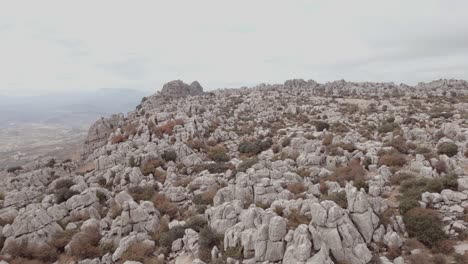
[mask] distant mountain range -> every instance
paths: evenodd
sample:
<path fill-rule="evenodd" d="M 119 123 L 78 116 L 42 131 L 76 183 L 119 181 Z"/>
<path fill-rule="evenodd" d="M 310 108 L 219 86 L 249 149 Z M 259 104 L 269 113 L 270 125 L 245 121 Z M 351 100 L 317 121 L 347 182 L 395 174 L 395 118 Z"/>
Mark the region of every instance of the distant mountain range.
<path fill-rule="evenodd" d="M 131 89 L 118 89 L 104 88 L 93 92 L 75 92 L 64 94 L 52 94 L 37 96 L 24 96 L 18 97 L 0 96 L 0 127 L 5 126 L 10 126 L 15 124 L 30 123 L 39 123 L 62 124 L 79 127 L 88 126 L 99 117 L 121 112 L 125 113 L 134 109 L 146 94 L 142 91 Z"/>

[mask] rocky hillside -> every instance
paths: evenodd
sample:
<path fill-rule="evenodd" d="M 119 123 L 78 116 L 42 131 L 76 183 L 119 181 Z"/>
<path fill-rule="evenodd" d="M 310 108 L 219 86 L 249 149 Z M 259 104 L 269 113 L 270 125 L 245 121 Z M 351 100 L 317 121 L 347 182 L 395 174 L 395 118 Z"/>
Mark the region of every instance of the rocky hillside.
<path fill-rule="evenodd" d="M 468 220 L 468 81 L 442 80 L 410 86 L 404 84 L 336 81 L 324 84 L 296 79 L 275 85 L 262 84 L 255 87 L 204 92 L 199 83 L 186 84 L 180 81 L 168 82 L 158 94 L 144 98 L 134 111 L 98 120 L 91 128 L 76 160 L 39 160 L 22 167 L 12 167 L 0 173 L 0 207 L 1 263 L 79 263 L 84 264 L 133 263 L 228 263 L 341 264 L 468 263 L 466 239 Z"/>

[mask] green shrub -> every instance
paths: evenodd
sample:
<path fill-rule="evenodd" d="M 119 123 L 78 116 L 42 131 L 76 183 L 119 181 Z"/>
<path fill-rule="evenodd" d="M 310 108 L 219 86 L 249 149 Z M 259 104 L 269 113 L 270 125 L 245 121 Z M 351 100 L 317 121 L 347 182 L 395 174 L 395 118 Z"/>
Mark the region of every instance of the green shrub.
<path fill-rule="evenodd" d="M 330 128 L 330 124 L 327 123 L 327 122 L 316 120 L 317 121 L 313 121 L 312 124 L 313 125 L 315 126 L 317 131 L 322 131 L 326 129 L 329 130 Z"/>
<path fill-rule="evenodd" d="M 181 226 L 177 226 L 165 232 L 161 233 L 161 235 L 159 241 L 159 245 L 164 248 L 165 248 L 170 251 L 173 242 L 178 239 L 183 237 L 185 233 L 185 228 Z"/>
<path fill-rule="evenodd" d="M 453 174 L 442 177 L 433 179 L 421 178 L 410 178 L 402 182 L 400 186 L 400 191 L 402 195 L 399 197 L 400 203 L 400 209 L 403 214 L 412 209 L 420 206 L 418 201 L 421 199 L 421 194 L 425 192 L 436 192 L 438 193 L 445 189 L 449 189 L 456 190 L 458 187 L 457 176 Z"/>
<path fill-rule="evenodd" d="M 200 247 L 199 252 L 199 258 L 203 261 L 208 263 L 211 262 L 211 251 L 214 246 L 217 246 L 218 248 L 222 248 L 222 244 L 225 236 L 217 234 L 214 230 L 207 226 L 200 230 L 199 235 L 199 243 Z"/>
<path fill-rule="evenodd" d="M 421 208 L 414 208 L 405 213 L 403 219 L 409 236 L 415 238 L 427 246 L 431 247 L 437 244 L 441 239 L 447 238 L 442 228 L 442 224 L 436 212 L 432 210 Z"/>
<path fill-rule="evenodd" d="M 161 156 L 166 162 L 173 161 L 175 162 L 177 157 L 177 155 L 175 151 L 173 150 L 166 150 Z"/>
<path fill-rule="evenodd" d="M 449 142 L 444 142 L 440 144 L 439 144 L 437 148 L 437 153 L 440 154 L 444 154 L 450 157 L 451 157 L 457 154 L 458 152 L 458 147 L 456 144 Z"/>
<path fill-rule="evenodd" d="M 241 245 L 237 245 L 239 246 L 227 248 L 225 252 L 225 256 L 228 257 L 236 259 L 241 259 L 243 256 L 243 247 Z"/>
<path fill-rule="evenodd" d="M 226 162 L 230 160 L 230 158 L 225 147 L 221 145 L 217 145 L 217 146 L 210 148 L 207 154 L 210 159 L 217 162 Z"/>
<path fill-rule="evenodd" d="M 11 167 L 7 169 L 8 174 L 9 173 L 13 173 L 15 172 L 24 169 L 20 166 L 13 166 L 15 167 Z"/>
<path fill-rule="evenodd" d="M 261 148 L 256 143 L 248 141 L 243 141 L 239 144 L 238 149 L 238 151 L 241 153 L 249 154 L 251 155 L 255 155 L 261 152 Z"/>

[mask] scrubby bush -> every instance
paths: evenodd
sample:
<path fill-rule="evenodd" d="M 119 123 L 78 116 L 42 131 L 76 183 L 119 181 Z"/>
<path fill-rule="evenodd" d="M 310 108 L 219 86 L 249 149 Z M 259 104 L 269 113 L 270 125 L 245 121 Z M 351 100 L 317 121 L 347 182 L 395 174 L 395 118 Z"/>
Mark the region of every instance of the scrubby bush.
<path fill-rule="evenodd" d="M 295 208 L 291 209 L 289 214 L 286 216 L 287 220 L 288 220 L 287 225 L 288 230 L 293 230 L 297 228 L 298 226 L 302 224 L 309 225 L 311 219 L 310 219 L 299 211 L 298 209 L 293 209 Z"/>
<path fill-rule="evenodd" d="M 238 149 L 239 153 L 243 153 L 251 155 L 255 155 L 261 152 L 262 150 L 260 146 L 257 143 L 249 141 L 243 141 L 239 144 Z"/>
<path fill-rule="evenodd" d="M 154 176 L 155 169 L 164 165 L 164 161 L 160 159 L 152 158 L 141 163 L 140 169 L 143 175 L 148 176 L 149 174 L 153 174 Z"/>
<path fill-rule="evenodd" d="M 314 125 L 317 131 L 329 130 L 331 125 L 326 122 L 318 120 L 312 122 L 312 125 Z"/>
<path fill-rule="evenodd" d="M 76 232 L 75 230 L 65 230 L 54 233 L 49 243 L 51 245 L 55 248 L 60 252 L 64 252 L 65 247 L 72 239 Z"/>
<path fill-rule="evenodd" d="M 378 163 L 379 166 L 386 165 L 390 167 L 401 167 L 407 164 L 407 161 L 405 156 L 396 151 L 390 151 L 380 156 Z"/>
<path fill-rule="evenodd" d="M 148 201 L 152 199 L 158 189 L 158 185 L 154 185 L 138 186 L 134 186 L 127 189 L 129 193 L 136 202 L 143 200 L 144 201 Z"/>
<path fill-rule="evenodd" d="M 408 233 L 410 237 L 414 237 L 427 246 L 431 247 L 435 246 L 438 242 L 446 237 L 446 236 L 442 228 L 442 224 L 440 220 L 435 211 L 429 209 L 419 208 L 414 208 L 405 213 L 403 219 Z"/>
<path fill-rule="evenodd" d="M 217 162 L 226 162 L 230 160 L 230 158 L 225 147 L 221 145 L 217 145 L 209 149 L 208 153 L 207 154 L 210 159 Z"/>
<path fill-rule="evenodd" d="M 124 135 L 118 134 L 120 135 L 116 135 L 112 137 L 111 142 L 113 144 L 118 144 L 123 142 L 127 140 L 127 139 Z"/>
<path fill-rule="evenodd" d="M 161 156 L 166 162 L 173 161 L 175 162 L 177 157 L 177 155 L 175 151 L 173 150 L 166 150 L 166 152 L 165 150 Z"/>
<path fill-rule="evenodd" d="M 344 124 L 340 122 L 337 122 L 333 124 L 331 128 L 331 131 L 335 133 L 344 133 L 349 132 L 349 129 Z"/>
<path fill-rule="evenodd" d="M 199 215 L 198 215 L 190 217 L 187 221 L 184 227 L 190 229 L 197 231 L 195 232 L 200 232 L 202 229 L 206 227 L 208 223 L 204 217 Z"/>
<path fill-rule="evenodd" d="M 343 186 L 344 186 L 346 181 L 352 181 L 357 182 L 364 181 L 365 179 L 366 171 L 361 165 L 359 160 L 355 159 L 352 159 L 346 166 L 342 167 L 338 167 L 334 172 L 331 177 L 331 179 L 336 181 L 338 182 Z"/>
<path fill-rule="evenodd" d="M 446 173 L 448 169 L 446 164 L 445 161 L 441 160 L 440 160 L 438 161 L 437 161 L 434 167 L 438 173 Z"/>
<path fill-rule="evenodd" d="M 215 196 L 219 188 L 215 186 L 200 194 L 195 195 L 193 199 L 193 203 L 197 205 L 207 205 L 212 204 L 214 196 Z"/>
<path fill-rule="evenodd" d="M 442 155 L 443 154 L 447 155 L 447 156 L 451 157 L 457 154 L 458 152 L 458 147 L 456 144 L 449 142 L 444 142 L 440 144 L 439 144 L 437 148 L 437 153 Z"/>
<path fill-rule="evenodd" d="M 58 256 L 57 250 L 52 246 L 48 244 L 44 243 L 38 244 L 30 242 L 23 240 L 22 242 L 12 241 L 5 247 L 3 248 L 2 253 L 11 255 L 15 260 L 19 261 L 15 263 L 35 263 L 32 261 L 37 261 L 36 263 L 51 263 L 55 262 Z M 14 263 L 13 261 L 9 263 Z"/>
<path fill-rule="evenodd" d="M 320 199 L 323 201 L 325 200 L 329 200 L 333 201 L 342 208 L 345 209 L 348 207 L 348 203 L 346 195 L 347 194 L 343 191 L 339 192 L 333 192 L 327 195 L 321 195 Z"/>
<path fill-rule="evenodd" d="M 102 255 L 101 249 L 99 246 L 99 242 L 101 238 L 101 234 L 97 228 L 88 227 L 83 230 L 79 233 L 74 236 L 69 245 L 70 249 L 71 255 L 75 256 L 80 259 L 88 259 L 86 258 L 92 259 L 98 257 Z"/>
<path fill-rule="evenodd" d="M 243 247 L 240 245 L 239 245 L 235 247 L 230 247 L 225 250 L 225 256 L 226 258 L 241 259 L 243 255 Z"/>
<path fill-rule="evenodd" d="M 287 189 L 292 193 L 296 195 L 305 192 L 307 190 L 303 182 L 296 182 L 298 183 L 294 183 L 288 184 Z"/>
<path fill-rule="evenodd" d="M 154 247 L 146 243 L 141 242 L 137 242 L 129 246 L 125 252 L 122 255 L 120 259 L 123 263 L 127 261 L 138 261 L 144 263 L 150 263 L 153 259 L 157 258 L 151 255 L 153 255 Z M 156 262 L 151 262 L 154 263 Z"/>
<path fill-rule="evenodd" d="M 208 263 L 211 262 L 211 251 L 214 246 L 219 247 L 217 248 L 222 248 L 223 238 L 224 240 L 223 235 L 219 235 L 213 230 L 209 227 L 208 226 L 200 230 L 199 235 L 199 243 L 200 247 L 199 252 L 199 258 L 203 261 Z"/>
<path fill-rule="evenodd" d="M 406 154 L 408 154 L 410 149 L 410 144 L 407 143 L 406 139 L 400 136 L 394 138 L 386 145 L 389 146 L 390 146 L 397 150 L 401 153 Z"/>
<path fill-rule="evenodd" d="M 79 192 L 68 189 L 75 184 L 74 183 L 73 181 L 69 179 L 61 179 L 56 182 L 55 187 L 54 193 L 59 204 L 66 201 L 73 196 L 77 194 L 79 194 Z"/>
<path fill-rule="evenodd" d="M 152 201 L 154 205 L 162 215 L 166 214 L 172 219 L 177 215 L 178 211 L 178 206 L 169 200 L 164 194 L 158 193 L 156 194 L 155 194 L 152 200 Z"/>
<path fill-rule="evenodd" d="M 382 124 L 377 128 L 377 131 L 380 133 L 384 133 L 393 132 L 393 131 L 401 129 L 400 127 L 397 123 L 391 122 L 386 122 Z"/>
<path fill-rule="evenodd" d="M 163 250 L 166 254 L 170 252 L 171 248 L 173 242 L 178 239 L 183 237 L 185 233 L 185 229 L 181 226 L 175 226 L 167 231 L 160 234 L 159 244 L 163 249 Z"/>
<path fill-rule="evenodd" d="M 10 173 L 16 173 L 14 172 L 24 169 L 20 166 L 13 166 L 15 167 L 11 167 L 7 169 L 7 172 Z"/>
<path fill-rule="evenodd" d="M 289 146 L 291 142 L 291 138 L 289 137 L 287 137 L 283 139 L 282 144 L 281 142 L 282 147 L 286 147 Z"/>
<path fill-rule="evenodd" d="M 418 201 L 421 199 L 421 194 L 425 192 L 440 192 L 444 189 L 451 189 L 456 190 L 458 186 L 457 179 L 457 175 L 447 175 L 446 177 L 442 177 L 433 179 L 421 178 L 416 178 L 412 177 L 408 179 L 403 181 L 400 186 L 400 191 L 402 195 L 399 197 L 400 203 L 400 211 L 404 214 L 408 211 L 412 209 L 420 206 Z"/>

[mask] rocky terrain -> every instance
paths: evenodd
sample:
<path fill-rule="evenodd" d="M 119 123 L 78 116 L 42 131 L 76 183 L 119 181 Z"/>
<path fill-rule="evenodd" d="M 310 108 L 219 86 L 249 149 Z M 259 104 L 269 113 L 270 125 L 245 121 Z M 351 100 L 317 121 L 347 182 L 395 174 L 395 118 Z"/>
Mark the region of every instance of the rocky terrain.
<path fill-rule="evenodd" d="M 101 119 L 92 125 L 76 159 L 40 159 L 20 167 L 10 167 L 0 173 L 0 203 L 1 263 L 72 263 L 91 264 L 124 263 L 197 263 L 274 263 L 341 264 L 468 263 L 467 243 L 468 208 L 468 81 L 441 80 L 410 86 L 404 84 L 336 81 L 324 84 L 297 79 L 274 85 L 262 84 L 255 87 L 204 92 L 199 83 L 186 84 L 180 81 L 168 82 L 158 94 L 143 98 L 134 111 Z"/>

